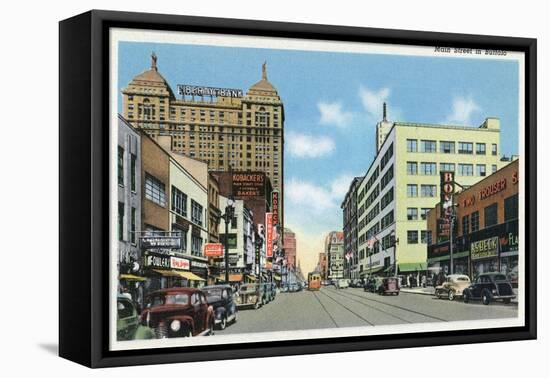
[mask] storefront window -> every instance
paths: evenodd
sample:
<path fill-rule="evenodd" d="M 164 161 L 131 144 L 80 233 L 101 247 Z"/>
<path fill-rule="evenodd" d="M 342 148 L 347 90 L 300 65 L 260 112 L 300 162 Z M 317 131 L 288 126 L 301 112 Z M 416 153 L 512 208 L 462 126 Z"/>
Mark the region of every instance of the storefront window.
<path fill-rule="evenodd" d="M 478 278 L 477 277 L 481 274 L 491 272 L 497 272 L 499 271 L 498 266 L 498 262 L 497 258 L 490 258 L 492 259 L 487 259 L 479 261 L 474 261 L 472 264 L 472 272 L 473 276 L 472 279 Z"/>
<path fill-rule="evenodd" d="M 518 283 L 518 256 L 510 256 L 506 257 L 501 257 L 500 266 L 500 273 L 505 274 L 512 284 L 513 287 L 517 287 Z"/>

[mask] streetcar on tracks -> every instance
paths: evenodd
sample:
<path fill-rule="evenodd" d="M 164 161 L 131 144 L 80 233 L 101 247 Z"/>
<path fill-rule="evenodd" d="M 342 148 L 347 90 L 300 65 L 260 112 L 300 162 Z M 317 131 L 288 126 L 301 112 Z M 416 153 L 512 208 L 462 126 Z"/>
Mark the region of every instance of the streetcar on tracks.
<path fill-rule="evenodd" d="M 308 290 L 320 290 L 321 284 L 321 276 L 319 272 L 310 272 L 308 275 Z"/>

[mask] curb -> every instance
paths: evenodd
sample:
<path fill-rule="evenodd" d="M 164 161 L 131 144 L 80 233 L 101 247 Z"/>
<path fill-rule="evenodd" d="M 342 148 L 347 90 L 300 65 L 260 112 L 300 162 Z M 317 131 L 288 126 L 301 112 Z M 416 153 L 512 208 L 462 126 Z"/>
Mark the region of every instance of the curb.
<path fill-rule="evenodd" d="M 407 293 L 417 294 L 421 295 L 425 295 L 434 296 L 435 294 L 436 293 L 425 292 L 413 290 L 407 289 L 400 289 L 400 291 Z"/>

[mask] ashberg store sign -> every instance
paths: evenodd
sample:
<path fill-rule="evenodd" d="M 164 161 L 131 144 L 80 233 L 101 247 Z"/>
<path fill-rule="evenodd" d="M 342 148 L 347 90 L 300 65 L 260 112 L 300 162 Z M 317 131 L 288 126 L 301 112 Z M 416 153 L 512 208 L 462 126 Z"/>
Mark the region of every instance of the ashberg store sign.
<path fill-rule="evenodd" d="M 188 85 L 181 85 L 181 84 L 177 86 L 178 88 L 178 93 L 183 96 L 203 96 L 226 97 L 231 97 L 238 98 L 243 97 L 243 90 L 239 89 L 222 88 Z"/>

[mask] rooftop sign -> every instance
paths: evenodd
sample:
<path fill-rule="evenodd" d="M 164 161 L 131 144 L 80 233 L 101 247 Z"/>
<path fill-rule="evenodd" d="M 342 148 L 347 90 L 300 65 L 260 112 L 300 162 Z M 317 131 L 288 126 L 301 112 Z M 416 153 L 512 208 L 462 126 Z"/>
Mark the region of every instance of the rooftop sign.
<path fill-rule="evenodd" d="M 238 98 L 243 97 L 243 90 L 239 89 L 222 88 L 212 87 L 199 86 L 178 84 L 178 93 L 183 96 L 203 96 L 226 97 L 233 97 Z"/>

